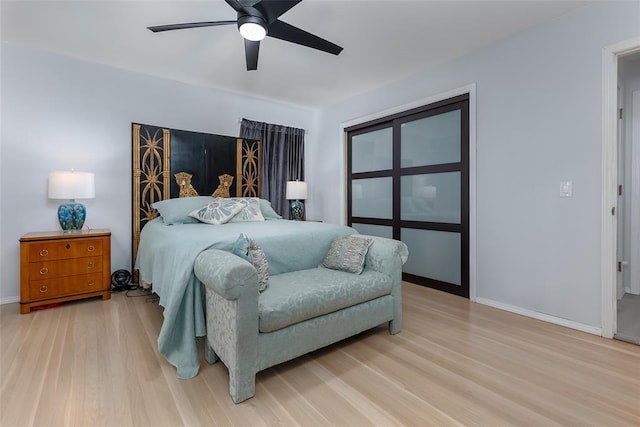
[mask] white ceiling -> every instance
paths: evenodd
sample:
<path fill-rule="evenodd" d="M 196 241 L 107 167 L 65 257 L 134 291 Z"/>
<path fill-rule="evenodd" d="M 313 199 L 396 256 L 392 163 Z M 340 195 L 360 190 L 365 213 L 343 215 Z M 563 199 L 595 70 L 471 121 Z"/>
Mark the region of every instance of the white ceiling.
<path fill-rule="evenodd" d="M 222 0 L 123 1 L 119 0 L 103 1 L 93 0 L 53 1 L 1 0 L 1 39 L 121 68 L 201 86 L 217 88 L 308 107 L 329 105 L 429 66 L 446 61 L 555 18 L 587 3 L 583 1 L 512 1 L 344 0 L 305 0 L 282 16 L 282 20 L 340 45 L 345 50 L 337 56 L 267 37 L 261 44 L 258 71 L 246 71 L 242 38 L 234 25 L 153 33 L 146 26 L 197 21 L 236 20 L 235 11 Z"/>

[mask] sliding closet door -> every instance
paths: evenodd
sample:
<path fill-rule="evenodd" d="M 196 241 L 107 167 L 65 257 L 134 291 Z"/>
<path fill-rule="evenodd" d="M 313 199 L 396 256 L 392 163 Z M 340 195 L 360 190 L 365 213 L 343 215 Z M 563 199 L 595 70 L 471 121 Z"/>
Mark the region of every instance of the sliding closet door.
<path fill-rule="evenodd" d="M 404 280 L 469 297 L 469 228 L 468 223 L 469 209 L 468 96 L 465 95 L 348 129 L 348 222 L 361 233 L 396 238 L 409 246 L 409 258 L 403 269 Z"/>
<path fill-rule="evenodd" d="M 350 185 L 348 190 L 350 202 L 348 208 L 349 223 L 361 233 L 392 238 L 394 237 L 393 224 L 394 203 L 393 198 L 393 188 L 394 184 L 393 175 L 393 128 L 388 123 L 381 126 L 370 126 L 360 132 L 355 132 L 349 136 L 349 156 L 352 160 L 349 164 Z M 358 222 L 357 226 L 351 222 L 354 217 Z"/>

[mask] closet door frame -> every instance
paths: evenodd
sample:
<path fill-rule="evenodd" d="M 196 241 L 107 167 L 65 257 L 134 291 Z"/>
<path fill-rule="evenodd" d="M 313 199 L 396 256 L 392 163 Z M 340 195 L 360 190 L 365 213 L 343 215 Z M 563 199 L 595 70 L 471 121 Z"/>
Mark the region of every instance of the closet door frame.
<path fill-rule="evenodd" d="M 403 273 L 403 280 L 469 298 L 470 294 L 470 272 L 471 268 L 470 245 L 470 208 L 471 204 L 470 183 L 470 147 L 471 141 L 470 128 L 472 117 L 470 113 L 470 93 L 463 94 L 403 111 L 345 128 L 347 139 L 347 183 L 346 187 L 347 203 L 347 225 L 355 223 L 391 227 L 394 239 L 401 240 L 401 229 L 429 230 L 460 233 L 460 281 L 459 285 L 407 273 Z M 460 162 L 401 168 L 401 124 L 457 110 L 461 112 L 461 141 Z M 460 212 L 461 216 L 459 224 L 405 220 L 401 220 L 401 182 L 403 176 L 442 173 L 459 171 L 461 178 L 461 197 Z M 354 179 L 376 178 L 391 177 L 393 189 L 392 219 L 356 217 L 352 216 L 352 183 Z M 390 127 L 393 135 L 392 169 L 353 173 L 352 168 L 352 137 Z"/>

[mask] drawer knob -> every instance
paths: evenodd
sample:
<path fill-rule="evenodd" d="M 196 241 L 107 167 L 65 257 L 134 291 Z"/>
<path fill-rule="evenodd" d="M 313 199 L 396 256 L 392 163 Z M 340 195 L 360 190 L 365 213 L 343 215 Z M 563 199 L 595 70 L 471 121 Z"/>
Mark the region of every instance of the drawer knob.
<path fill-rule="evenodd" d="M 89 279 L 88 281 L 88 285 L 90 286 L 94 286 L 95 282 L 93 279 Z"/>
<path fill-rule="evenodd" d="M 48 268 L 46 267 L 42 267 L 44 268 L 41 268 L 39 272 L 40 272 L 41 275 L 45 275 L 48 274 Z"/>
<path fill-rule="evenodd" d="M 44 257 L 48 255 L 48 250 L 44 249 L 42 249 L 39 253 L 40 256 Z"/>
<path fill-rule="evenodd" d="M 88 263 L 87 268 L 90 269 L 94 268 L 94 264 L 92 261 Z"/>
<path fill-rule="evenodd" d="M 45 285 L 44 285 L 40 287 L 39 290 L 42 293 L 44 293 L 48 291 L 48 287 Z"/>
<path fill-rule="evenodd" d="M 89 251 L 87 252 L 91 252 L 95 251 L 95 247 L 93 245 L 89 245 L 91 246 L 88 246 L 87 250 Z"/>

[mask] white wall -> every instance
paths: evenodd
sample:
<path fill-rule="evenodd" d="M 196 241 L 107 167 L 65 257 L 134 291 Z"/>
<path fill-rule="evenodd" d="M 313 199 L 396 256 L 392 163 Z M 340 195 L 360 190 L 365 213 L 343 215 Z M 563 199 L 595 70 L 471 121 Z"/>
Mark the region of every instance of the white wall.
<path fill-rule="evenodd" d="M 343 220 L 344 212 L 334 207 L 344 205 L 343 143 L 339 125 L 356 119 L 473 83 L 477 83 L 477 251 L 476 292 L 479 300 L 568 320 L 587 328 L 600 328 L 600 263 L 602 58 L 602 47 L 640 35 L 639 2 L 605 2 L 582 9 L 482 50 L 322 110 L 318 122 L 318 144 L 308 149 L 307 154 L 314 166 L 307 173 L 310 191 L 308 216 L 338 222 Z M 574 197 L 559 198 L 559 183 L 566 180 L 574 181 Z"/>
<path fill-rule="evenodd" d="M 10 44 L 2 43 L 1 48 L 1 75 L 0 216 L 0 302 L 18 301 L 19 292 L 19 237 L 25 233 L 60 229 L 56 218 L 59 201 L 48 201 L 46 191 L 48 171 L 74 169 L 94 172 L 96 176 L 96 199 L 83 201 L 87 208 L 87 227 L 112 229 L 112 269 L 131 269 L 131 122 L 137 122 L 181 129 L 234 136 L 239 134 L 239 117 L 311 129 L 315 121 L 315 112 L 290 106 L 214 90 L 205 89 L 138 74 Z"/>

